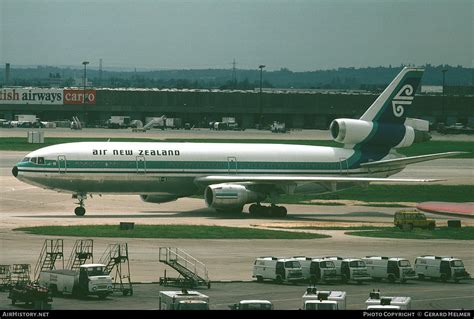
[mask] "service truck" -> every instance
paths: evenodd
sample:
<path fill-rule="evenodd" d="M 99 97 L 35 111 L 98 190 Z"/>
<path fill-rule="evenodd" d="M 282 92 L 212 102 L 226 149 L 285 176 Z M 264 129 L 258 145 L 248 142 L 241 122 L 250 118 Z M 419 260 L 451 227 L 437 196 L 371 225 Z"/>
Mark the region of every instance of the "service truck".
<path fill-rule="evenodd" d="M 300 262 L 304 279 L 309 281 L 310 283 L 325 282 L 332 282 L 340 280 L 340 276 L 337 275 L 337 271 L 334 262 L 329 260 L 325 260 L 320 257 L 307 257 L 295 256 L 294 258 Z"/>
<path fill-rule="evenodd" d="M 253 270 L 253 278 L 256 278 L 259 283 L 266 279 L 271 279 L 278 283 L 300 281 L 304 280 L 301 265 L 299 261 L 293 258 L 262 257 L 260 257 L 255 260 Z"/>
<path fill-rule="evenodd" d="M 411 298 L 404 296 L 381 296 L 379 291 L 374 291 L 369 294 L 369 298 L 365 302 L 367 310 L 411 310 Z"/>
<path fill-rule="evenodd" d="M 346 310 L 346 291 L 319 291 L 314 287 L 308 287 L 305 293 L 302 298 L 303 300 L 303 310 Z"/>
<path fill-rule="evenodd" d="M 408 280 L 416 279 L 417 276 L 410 263 L 410 261 L 404 258 L 396 257 L 370 256 L 361 259 L 366 263 L 368 274 L 375 280 L 387 279 L 389 282 L 393 282 L 398 281 L 404 283 Z"/>
<path fill-rule="evenodd" d="M 106 126 L 109 128 L 115 129 L 120 128 L 125 128 L 129 127 L 131 120 L 130 116 L 111 116 L 106 122 Z"/>
<path fill-rule="evenodd" d="M 281 122 L 274 121 L 270 128 L 273 133 L 286 133 L 286 124 L 284 123 L 279 123 Z"/>
<path fill-rule="evenodd" d="M 197 291 L 188 291 L 184 289 L 180 291 L 159 291 L 159 310 L 209 310 L 209 297 Z"/>
<path fill-rule="evenodd" d="M 273 305 L 270 301 L 266 300 L 242 300 L 237 304 L 235 304 L 228 307 L 232 310 L 272 310 L 274 309 Z"/>
<path fill-rule="evenodd" d="M 360 284 L 364 281 L 368 281 L 372 279 L 370 275 L 368 274 L 366 265 L 364 261 L 360 259 L 356 258 L 346 258 L 335 256 L 324 257 L 324 260 L 330 260 L 334 262 L 336 269 L 337 273 L 340 277 L 342 282 L 346 283 L 350 281 Z"/>
<path fill-rule="evenodd" d="M 415 271 L 418 277 L 418 278 L 422 280 L 426 278 L 439 279 L 444 282 L 451 280 L 457 283 L 461 280 L 470 278 L 470 274 L 466 271 L 462 260 L 457 258 L 452 257 L 440 256 L 420 256 L 415 259 Z"/>
<path fill-rule="evenodd" d="M 181 118 L 166 118 L 166 120 L 165 124 L 166 128 L 179 129 L 181 129 L 183 126 L 183 122 Z"/>
<path fill-rule="evenodd" d="M 64 293 L 73 294 L 74 296 L 81 297 L 89 295 L 95 295 L 102 299 L 113 293 L 113 286 L 112 279 L 105 271 L 105 265 L 101 264 L 85 264 L 80 266 L 79 271 L 66 269 L 54 270 L 49 270 L 41 271 L 38 279 L 39 285 L 46 287 L 54 294 Z"/>
<path fill-rule="evenodd" d="M 32 114 L 17 114 L 19 115 L 15 115 L 15 117 L 14 121 L 11 121 L 12 125 L 17 127 L 24 128 L 38 127 L 42 127 L 42 125 L 36 115 Z"/>
<path fill-rule="evenodd" d="M 51 308 L 52 297 L 50 296 L 49 291 L 46 287 L 41 287 L 37 282 L 25 283 L 18 282 L 16 285 L 11 288 L 9 293 L 8 298 L 11 299 L 11 304 L 15 305 L 18 301 L 27 304 L 32 304 L 34 309 L 39 310 L 50 310 Z"/>

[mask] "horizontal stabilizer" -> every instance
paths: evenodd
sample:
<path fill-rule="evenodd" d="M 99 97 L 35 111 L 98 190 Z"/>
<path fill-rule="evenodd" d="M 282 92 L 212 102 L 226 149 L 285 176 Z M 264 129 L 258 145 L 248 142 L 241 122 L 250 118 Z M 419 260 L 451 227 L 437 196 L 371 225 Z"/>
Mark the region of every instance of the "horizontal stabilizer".
<path fill-rule="evenodd" d="M 223 183 L 240 183 L 263 184 L 279 184 L 302 183 L 321 183 L 328 182 L 343 183 L 345 182 L 360 183 L 379 182 L 384 183 L 412 183 L 431 182 L 442 181 L 438 179 L 407 179 L 385 178 L 356 177 L 324 176 L 271 176 L 269 175 L 261 176 L 229 175 L 224 175 L 220 176 L 208 176 L 196 178 L 195 183 L 202 185 L 207 185 Z"/>
<path fill-rule="evenodd" d="M 468 153 L 469 152 L 447 152 L 443 153 L 440 153 L 424 155 L 408 157 L 378 161 L 363 163 L 360 164 L 361 167 L 366 167 L 370 168 L 375 167 L 392 166 L 390 167 L 397 166 L 405 166 L 411 164 L 442 158 Z"/>

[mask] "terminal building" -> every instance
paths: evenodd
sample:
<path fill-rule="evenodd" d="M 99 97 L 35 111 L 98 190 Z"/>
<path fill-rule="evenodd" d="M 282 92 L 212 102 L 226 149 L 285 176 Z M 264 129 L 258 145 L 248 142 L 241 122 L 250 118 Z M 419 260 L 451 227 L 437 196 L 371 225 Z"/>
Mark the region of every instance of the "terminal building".
<path fill-rule="evenodd" d="M 9 87 L 0 89 L 0 118 L 12 121 L 17 114 L 34 114 L 43 121 L 52 121 L 71 120 L 73 116 L 77 116 L 88 126 L 100 125 L 112 116 L 129 116 L 133 120 L 140 120 L 145 123 L 145 118 L 162 116 L 179 118 L 197 127 L 207 127 L 210 121 L 221 121 L 223 117 L 234 117 L 242 128 L 255 128 L 262 114 L 263 124 L 269 124 L 274 121 L 285 122 L 288 128 L 327 129 L 333 118 L 358 118 L 379 95 L 363 91 L 279 90 L 250 91 L 187 89 L 95 89 L 89 88 L 85 91 L 79 88 L 31 88 Z M 441 122 L 448 124 L 460 122 L 474 127 L 474 117 L 472 110 L 474 103 L 474 95 L 447 95 L 426 93 L 417 95 L 408 111 L 410 117 L 425 119 L 434 124 Z"/>

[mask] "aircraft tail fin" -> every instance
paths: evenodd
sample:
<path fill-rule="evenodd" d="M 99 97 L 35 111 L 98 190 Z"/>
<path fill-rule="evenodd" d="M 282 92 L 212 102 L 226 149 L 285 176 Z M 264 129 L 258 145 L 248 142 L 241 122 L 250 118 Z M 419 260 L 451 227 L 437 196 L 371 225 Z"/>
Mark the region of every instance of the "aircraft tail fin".
<path fill-rule="evenodd" d="M 405 67 L 395 78 L 383 92 L 373 103 L 362 116 L 360 119 L 369 122 L 391 124 L 404 124 L 406 117 L 405 107 L 411 106 L 415 93 L 421 80 L 424 70 L 421 68 Z"/>

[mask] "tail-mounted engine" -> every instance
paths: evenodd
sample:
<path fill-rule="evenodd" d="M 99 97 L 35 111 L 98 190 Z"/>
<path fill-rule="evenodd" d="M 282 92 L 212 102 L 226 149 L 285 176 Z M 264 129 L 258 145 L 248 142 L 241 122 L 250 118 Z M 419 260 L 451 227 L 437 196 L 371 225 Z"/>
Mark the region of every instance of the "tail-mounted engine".
<path fill-rule="evenodd" d="M 391 148 L 399 148 L 411 146 L 413 143 L 426 141 L 430 139 L 429 133 L 415 130 L 413 127 L 405 125 L 384 123 L 377 123 L 354 119 L 343 119 L 335 119 L 330 126 L 330 130 L 332 137 L 335 141 L 346 145 L 367 144 L 378 146 L 388 146 Z"/>

